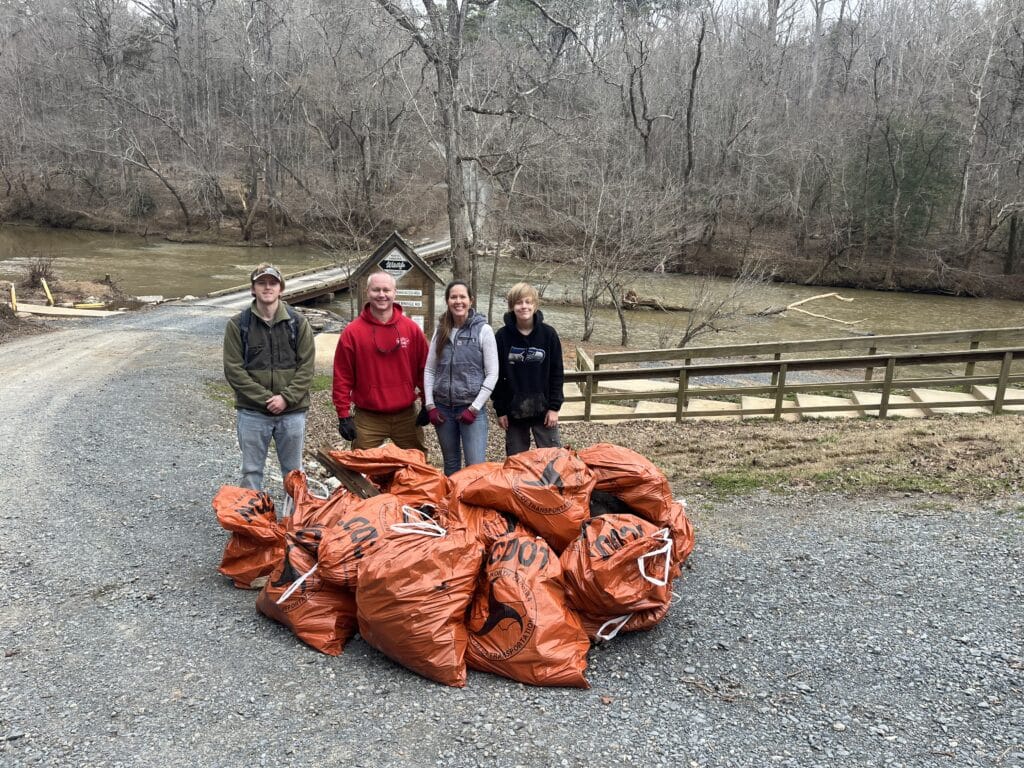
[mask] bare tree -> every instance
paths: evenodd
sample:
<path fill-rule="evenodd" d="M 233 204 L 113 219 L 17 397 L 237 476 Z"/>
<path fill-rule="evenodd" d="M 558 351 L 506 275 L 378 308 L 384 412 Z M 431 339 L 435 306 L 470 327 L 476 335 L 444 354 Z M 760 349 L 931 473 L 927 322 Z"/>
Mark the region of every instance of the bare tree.
<path fill-rule="evenodd" d="M 382 39 L 376 26 L 344 4 L 331 4 L 316 8 L 310 16 L 316 44 L 311 47 L 309 69 L 299 101 L 302 117 L 311 135 L 311 146 L 322 159 L 322 172 L 313 174 L 316 193 L 309 201 L 307 211 L 319 239 L 329 238 L 333 229 L 353 243 L 362 244 L 389 232 L 414 204 L 415 194 L 408 191 L 409 181 L 402 169 L 412 140 L 410 128 L 411 104 L 421 95 L 417 92 L 407 95 L 405 70 L 417 65 L 409 60 L 409 41 Z"/>
<path fill-rule="evenodd" d="M 705 276 L 695 284 L 688 301 L 690 308 L 682 334 L 676 346 L 685 347 L 695 339 L 701 336 L 735 329 L 747 313 L 746 304 L 754 291 L 768 279 L 768 272 L 763 264 L 749 259 L 742 265 L 739 275 L 731 281 L 725 282 L 710 276 Z"/>
<path fill-rule="evenodd" d="M 447 209 L 454 277 L 458 279 L 472 279 L 473 267 L 466 200 L 465 181 L 461 165 L 463 138 L 461 129 L 464 100 L 459 86 L 464 53 L 464 31 L 468 13 L 490 7 L 496 0 L 445 0 L 443 6 L 431 0 L 422 0 L 426 16 L 425 24 L 414 18 L 395 0 L 375 0 L 378 4 L 408 33 L 433 67 L 436 81 L 435 99 L 443 140 L 445 163 L 445 181 L 447 188 Z"/>
<path fill-rule="evenodd" d="M 779 261 L 801 259 L 795 279 L 841 281 L 884 267 L 894 287 L 918 272 L 945 291 L 966 272 L 1016 269 L 1024 161 L 1019 138 L 1024 129 L 1024 6 L 1004 0 L 931 5 L 824 0 L 721 3 L 706 0 L 687 3 L 556 0 L 433 0 L 412 4 L 394 0 L 6 0 L 0 3 L 0 189 L 12 213 L 59 223 L 84 216 L 131 217 L 133 226 L 161 216 L 160 226 L 233 225 L 248 242 L 275 241 L 281 233 L 326 243 L 364 243 L 377 231 L 445 220 L 452 238 L 456 274 L 477 283 L 473 246 L 486 247 L 495 234 L 557 245 L 580 259 L 618 253 L 629 264 L 637 252 L 610 224 L 652 220 L 641 208 L 664 198 L 677 215 L 671 248 L 657 249 L 661 269 L 738 268 L 720 252 L 758 251 Z M 587 277 L 587 295 L 606 297 L 621 281 L 598 270 Z M 602 155 L 629 159 L 632 182 L 624 171 L 597 161 Z"/>

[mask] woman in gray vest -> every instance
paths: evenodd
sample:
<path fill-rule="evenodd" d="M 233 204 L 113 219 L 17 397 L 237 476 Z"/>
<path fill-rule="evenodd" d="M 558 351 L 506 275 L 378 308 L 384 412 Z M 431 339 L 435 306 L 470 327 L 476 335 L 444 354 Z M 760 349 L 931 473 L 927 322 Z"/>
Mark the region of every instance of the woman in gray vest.
<path fill-rule="evenodd" d="M 445 475 L 451 475 L 463 467 L 486 461 L 488 426 L 485 405 L 492 392 L 498 376 L 497 349 L 493 330 L 473 307 L 474 298 L 468 285 L 459 279 L 447 284 L 445 291 L 446 310 L 441 317 L 430 344 L 424 375 L 425 402 L 430 421 L 435 427 L 443 456 Z"/>

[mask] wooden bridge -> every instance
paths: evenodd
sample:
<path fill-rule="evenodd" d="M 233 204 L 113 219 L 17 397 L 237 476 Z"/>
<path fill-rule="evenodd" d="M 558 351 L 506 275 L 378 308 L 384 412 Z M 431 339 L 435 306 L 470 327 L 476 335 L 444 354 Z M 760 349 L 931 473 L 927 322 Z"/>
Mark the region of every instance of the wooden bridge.
<path fill-rule="evenodd" d="M 318 267 L 290 274 L 284 275 L 286 288 L 281 297 L 285 300 L 294 305 L 332 294 L 347 291 L 351 274 L 362 263 L 362 259 L 358 259 L 349 264 Z M 212 292 L 198 302 L 206 305 L 219 306 L 238 309 L 247 306 L 252 299 L 250 285 L 246 284 Z M 447 257 L 450 247 L 449 240 L 440 240 L 415 246 L 416 252 L 424 261 L 431 263 Z"/>
<path fill-rule="evenodd" d="M 609 421 L 644 418 L 739 420 L 757 418 L 794 421 L 803 418 L 898 417 L 919 418 L 946 413 L 993 414 L 1024 411 L 1024 390 L 1011 385 L 1024 381 L 1024 327 L 939 332 L 628 352 L 589 354 L 577 347 L 577 370 L 566 373 L 566 402 L 560 413 L 561 421 Z"/>

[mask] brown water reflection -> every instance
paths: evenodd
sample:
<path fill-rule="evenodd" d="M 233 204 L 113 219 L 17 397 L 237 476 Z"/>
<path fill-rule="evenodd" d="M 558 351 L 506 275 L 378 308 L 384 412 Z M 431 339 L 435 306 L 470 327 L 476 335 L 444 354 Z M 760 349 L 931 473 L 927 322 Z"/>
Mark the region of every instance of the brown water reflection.
<path fill-rule="evenodd" d="M 311 247 L 234 247 L 199 244 L 184 244 L 126 235 L 3 225 L 0 229 L 0 280 L 20 280 L 31 259 L 41 256 L 53 258 L 56 274 L 68 280 L 98 280 L 109 274 L 128 294 L 173 297 L 199 295 L 245 283 L 252 267 L 261 261 L 275 262 L 285 273 L 294 272 L 329 263 L 336 258 Z"/>
<path fill-rule="evenodd" d="M 0 279 L 20 279 L 29 260 L 36 255 L 53 256 L 58 274 L 69 279 L 97 279 L 109 274 L 132 295 L 196 296 L 244 283 L 252 266 L 263 259 L 275 262 L 287 273 L 336 262 L 339 257 L 314 248 L 233 247 L 172 243 L 133 236 L 0 225 Z M 695 345 L 832 337 L 856 334 L 883 334 L 990 327 L 1024 326 L 1024 302 L 859 290 L 837 289 L 840 294 L 855 301 L 822 300 L 804 306 L 807 310 L 857 324 L 847 325 L 790 311 L 784 316 L 755 317 L 746 314 L 721 333 L 701 336 Z M 578 271 L 572 266 L 510 260 L 503 263 L 498 288 L 499 298 L 514 281 L 523 279 L 545 287 L 545 316 L 569 344 L 579 341 L 583 331 L 582 309 L 557 305 L 558 298 L 578 298 Z M 686 322 L 686 313 L 629 312 L 630 347 L 650 348 L 677 343 Z M 690 275 L 639 275 L 631 285 L 640 295 L 657 296 L 667 303 L 690 305 L 700 280 Z M 750 313 L 834 290 L 830 288 L 771 283 L 757 287 L 744 301 L 745 310 Z M 619 321 L 611 309 L 598 310 L 593 344 L 618 345 Z M 348 298 L 341 297 L 329 306 L 343 316 L 349 316 Z M 500 324 L 505 303 L 498 298 L 492 318 Z M 486 313 L 488 306 L 486 285 L 477 304 Z M 437 269 L 446 280 L 451 274 L 444 265 Z M 490 263 L 483 263 L 481 273 L 490 275 Z M 720 281 L 717 290 L 726 290 L 727 281 Z"/>
<path fill-rule="evenodd" d="M 867 334 L 875 335 L 991 327 L 1024 326 L 1024 302 L 806 286 L 783 283 L 768 283 L 759 286 L 742 301 L 745 313 L 721 333 L 701 336 L 690 345 L 705 345 L 837 337 Z M 572 267 L 513 261 L 505 273 L 511 277 L 499 280 L 499 291 L 492 319 L 499 324 L 505 308 L 500 296 L 515 279 L 525 279 L 546 287 L 545 297 L 551 300 L 544 308 L 545 316 L 566 339 L 579 340 L 583 332 L 582 309 L 557 305 L 558 298 L 579 299 L 578 274 Z M 677 343 L 685 328 L 687 313 L 667 313 L 652 311 L 628 312 L 631 348 L 654 348 Z M 656 296 L 668 304 L 692 305 L 701 279 L 693 276 L 644 274 L 638 276 L 632 286 L 642 296 Z M 765 317 L 751 316 L 756 312 L 832 291 L 854 301 L 821 300 L 804 305 L 803 309 L 856 324 L 848 325 L 795 312 Z M 601 309 L 597 314 L 593 343 L 616 346 L 619 342 L 619 321 L 613 309 Z M 480 309 L 487 311 L 486 289 L 481 289 Z M 727 290 L 728 281 L 717 281 L 717 290 Z"/>

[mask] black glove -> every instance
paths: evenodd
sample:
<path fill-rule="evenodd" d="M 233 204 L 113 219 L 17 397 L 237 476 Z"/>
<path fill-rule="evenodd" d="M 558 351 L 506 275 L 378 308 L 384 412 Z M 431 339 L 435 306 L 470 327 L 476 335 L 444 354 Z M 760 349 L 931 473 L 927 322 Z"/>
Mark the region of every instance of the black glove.
<path fill-rule="evenodd" d="M 416 426 L 421 427 L 425 426 L 430 422 L 429 413 L 426 407 L 424 405 L 418 413 L 416 419 Z"/>
<path fill-rule="evenodd" d="M 356 430 L 353 416 L 348 416 L 350 417 L 339 418 L 338 423 L 338 430 L 340 434 L 345 440 L 352 441 L 356 438 Z"/>

